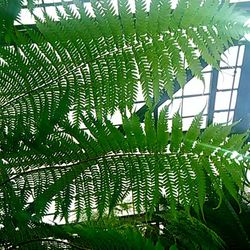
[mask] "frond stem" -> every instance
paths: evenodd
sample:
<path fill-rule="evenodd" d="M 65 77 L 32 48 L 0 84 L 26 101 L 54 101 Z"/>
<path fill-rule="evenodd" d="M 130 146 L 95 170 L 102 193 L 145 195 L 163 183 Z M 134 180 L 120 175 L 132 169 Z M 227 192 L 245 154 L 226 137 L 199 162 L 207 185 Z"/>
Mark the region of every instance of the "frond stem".
<path fill-rule="evenodd" d="M 27 170 L 24 172 L 22 172 L 0 183 L 0 186 L 2 186 L 9 182 L 22 176 L 30 174 L 36 172 L 41 171 L 45 171 L 51 169 L 66 169 L 76 167 L 80 165 L 81 164 L 87 163 L 93 161 L 99 162 L 97 160 L 110 158 L 114 157 L 118 157 L 141 156 L 153 156 L 156 154 L 154 153 L 147 152 L 143 153 L 139 152 L 138 153 L 134 152 L 136 153 L 123 153 L 109 154 L 102 156 L 95 157 L 80 161 L 79 162 L 63 166 L 64 165 L 56 166 L 51 166 Z M 158 156 L 162 156 L 171 155 L 168 153 L 161 152 L 163 153 L 158 154 Z"/>

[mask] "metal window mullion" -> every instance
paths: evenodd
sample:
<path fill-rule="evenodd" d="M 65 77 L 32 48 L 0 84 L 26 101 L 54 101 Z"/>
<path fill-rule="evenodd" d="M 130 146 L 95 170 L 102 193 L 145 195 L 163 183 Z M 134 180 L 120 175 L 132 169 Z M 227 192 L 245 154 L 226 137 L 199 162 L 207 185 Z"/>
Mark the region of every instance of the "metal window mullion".
<path fill-rule="evenodd" d="M 218 70 L 214 69 L 213 68 L 210 83 L 210 92 L 208 104 L 208 108 L 207 125 L 208 125 L 212 124 L 213 120 L 215 106 L 215 102 L 217 90 L 218 80 L 218 74 L 219 76 Z"/>

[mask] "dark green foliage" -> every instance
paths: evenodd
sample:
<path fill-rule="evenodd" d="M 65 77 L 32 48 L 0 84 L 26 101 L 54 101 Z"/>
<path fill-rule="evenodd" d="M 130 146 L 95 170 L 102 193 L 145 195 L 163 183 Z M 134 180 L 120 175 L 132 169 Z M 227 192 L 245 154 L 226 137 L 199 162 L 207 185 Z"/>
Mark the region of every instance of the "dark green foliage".
<path fill-rule="evenodd" d="M 209 201 L 204 208 L 206 216 L 206 225 L 210 228 L 217 232 L 217 233 L 226 243 L 226 249 L 248 249 L 250 246 L 250 232 L 249 230 L 250 226 L 248 218 L 250 214 L 249 208 L 246 204 L 242 203 L 241 206 L 241 213 L 239 213 L 239 208 L 237 204 L 231 200 L 225 199 L 219 208 L 215 210 L 210 208 L 214 205 L 214 201 L 211 197 Z"/>
<path fill-rule="evenodd" d="M 12 233 L 10 230 L 12 226 L 7 226 L 7 230 L 3 229 L 0 238 L 1 245 L 5 247 L 5 249 L 16 249 L 17 245 L 21 249 L 29 250 L 36 249 L 78 249 L 87 250 L 91 249 L 96 250 L 137 250 L 144 249 L 151 250 L 151 249 L 158 250 L 164 250 L 159 241 L 155 244 L 149 239 L 145 239 L 138 229 L 128 224 L 122 224 L 119 222 L 111 222 L 107 223 L 97 223 L 99 222 L 59 225 L 50 225 L 42 223 L 37 223 L 32 226 L 24 226 L 21 228 L 13 228 Z"/>
<path fill-rule="evenodd" d="M 225 247 L 225 243 L 214 231 L 209 228 L 203 223 L 197 219 L 193 217 L 187 217 L 186 214 L 180 211 L 175 219 L 171 215 L 165 214 L 160 215 L 163 219 L 163 226 L 164 226 L 162 235 L 160 235 L 161 239 L 161 242 L 165 242 L 168 247 L 172 244 L 176 244 L 178 250 L 179 249 L 222 249 Z"/>

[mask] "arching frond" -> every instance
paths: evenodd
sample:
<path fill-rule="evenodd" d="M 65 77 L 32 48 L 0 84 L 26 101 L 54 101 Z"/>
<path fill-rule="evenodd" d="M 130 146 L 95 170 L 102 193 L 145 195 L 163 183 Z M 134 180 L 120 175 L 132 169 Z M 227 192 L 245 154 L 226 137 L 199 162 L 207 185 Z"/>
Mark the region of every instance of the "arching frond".
<path fill-rule="evenodd" d="M 138 85 L 142 86 L 143 93 L 148 106 L 152 106 L 152 97 L 156 103 L 164 88 L 171 96 L 173 92 L 173 79 L 177 79 L 181 87 L 186 83 L 185 67 L 189 66 L 194 76 L 202 78 L 199 58 L 200 54 L 208 63 L 216 66 L 222 52 L 232 43 L 232 39 L 239 39 L 249 29 L 244 27 L 244 19 L 242 13 L 235 11 L 233 6 L 225 3 L 221 5 L 218 0 L 207 0 L 202 2 L 181 0 L 175 9 L 171 9 L 171 1 L 164 1 L 154 0 L 148 9 L 144 0 L 136 1 L 135 12 L 127 0 L 119 0 L 116 7 L 113 0 L 92 1 L 92 15 L 81 1 L 73 0 L 74 6 L 64 3 L 62 8 L 57 8 L 57 18 L 51 17 L 48 13 L 44 13 L 44 18 L 35 16 L 36 22 L 33 29 L 27 29 L 26 33 L 16 30 L 7 34 L 13 40 L 0 48 L 0 57 L 3 64 L 0 69 L 0 83 L 1 89 L 0 104 L 1 114 L 0 119 L 2 124 L 8 124 L 10 130 L 16 126 L 16 118 L 21 116 L 20 121 L 35 130 L 34 122 L 40 119 L 45 108 L 50 116 L 58 109 L 60 100 L 66 95 L 66 105 L 72 110 L 74 124 L 80 124 L 80 115 L 84 110 L 90 112 L 94 111 L 98 117 L 108 114 L 113 114 L 117 108 L 123 111 L 127 108 L 131 109 L 136 98 Z"/>
<path fill-rule="evenodd" d="M 100 216 L 112 210 L 132 191 L 132 201 L 137 212 L 152 210 L 158 202 L 161 192 L 164 192 L 173 212 L 177 209 L 177 205 L 181 205 L 188 211 L 192 207 L 197 211 L 202 211 L 206 198 L 207 179 L 211 183 L 211 187 L 218 196 L 218 205 L 223 197 L 223 190 L 227 189 L 234 199 L 238 200 L 238 191 L 243 189 L 245 177 L 244 172 L 248 159 L 244 153 L 233 159 L 234 152 L 228 150 L 228 145 L 232 146 L 234 142 L 229 137 L 232 126 L 212 125 L 200 133 L 195 132 L 198 128 L 200 117 L 196 117 L 188 132 L 184 135 L 181 129 L 178 115 L 174 116 L 171 132 L 166 131 L 167 123 L 166 110 L 160 114 L 159 124 L 155 128 L 153 119 L 149 112 L 146 117 L 144 130 L 135 115 L 124 120 L 124 132 L 119 131 L 107 119 L 104 123 L 90 116 L 82 116 L 82 121 L 89 130 L 88 134 L 65 120 L 61 122 L 60 126 L 44 133 L 44 137 L 30 135 L 29 139 L 26 135 L 22 134 L 17 138 L 5 135 L 2 141 L 2 149 L 7 144 L 9 150 L 5 149 L 3 167 L 5 171 L 0 184 L 3 197 L 7 195 L 5 189 L 9 184 L 17 198 L 23 196 L 27 199 L 32 197 L 32 202 L 25 210 L 39 217 L 43 216 L 49 208 L 51 203 L 55 202 L 55 214 L 67 221 L 70 215 L 70 210 L 73 206 L 77 220 L 86 215 L 89 219 L 94 212 Z M 235 140 L 236 145 L 244 143 L 246 137 L 242 136 Z"/>

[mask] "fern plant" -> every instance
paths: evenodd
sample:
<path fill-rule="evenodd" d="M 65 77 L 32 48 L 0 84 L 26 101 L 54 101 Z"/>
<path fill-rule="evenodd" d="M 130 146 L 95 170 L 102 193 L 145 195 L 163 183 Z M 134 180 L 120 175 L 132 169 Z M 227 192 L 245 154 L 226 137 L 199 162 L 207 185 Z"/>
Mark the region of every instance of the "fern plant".
<path fill-rule="evenodd" d="M 241 13 L 234 10 L 232 5 L 214 0 L 199 1 L 195 0 L 180 0 L 176 8 L 171 9 L 171 1 L 153 0 L 148 8 L 146 1 L 135 1 L 135 11 L 127 1 L 121 0 L 116 7 L 112 1 L 92 1 L 92 15 L 80 1 L 74 0 L 74 7 L 62 2 L 63 8 L 56 8 L 56 19 L 44 11 L 43 17 L 36 16 L 32 11 L 35 22 L 33 30 L 28 28 L 23 33 L 18 27 L 13 25 L 14 20 L 19 21 L 19 16 L 15 14 L 10 18 L 4 11 L 10 1 L 6 1 L 3 11 L 3 20 L 0 25 L 6 44 L 0 48 L 0 122 L 1 130 L 0 153 L 1 157 L 0 176 L 0 223 L 3 227 L 0 239 L 1 244 L 11 249 L 30 241 L 46 249 L 44 242 L 49 242 L 51 236 L 57 244 L 57 237 L 70 241 L 68 234 L 61 236 L 52 232 L 42 235 L 43 228 L 41 222 L 52 206 L 55 218 L 64 219 L 67 226 L 72 220 L 77 223 L 97 215 L 99 219 L 106 215 L 111 216 L 115 209 L 126 197 L 131 196 L 134 213 L 148 212 L 149 216 L 153 213 L 161 195 L 165 195 L 169 203 L 168 207 L 174 216 L 178 216 L 177 207 L 182 206 L 188 215 L 192 209 L 203 216 L 203 207 L 208 198 L 207 189 L 214 190 L 219 207 L 226 191 L 238 202 L 247 180 L 245 171 L 248 166 L 248 144 L 245 144 L 248 134 L 230 136 L 232 126 L 212 125 L 200 132 L 201 115 L 196 117 L 187 133 L 183 133 L 181 117 L 177 114 L 173 118 L 172 130 L 168 132 L 168 116 L 166 110 L 162 111 L 156 121 L 148 111 L 143 127 L 135 113 L 129 117 L 140 85 L 146 102 L 151 111 L 165 89 L 171 97 L 173 93 L 173 80 L 176 78 L 180 86 L 184 86 L 186 79 L 185 68 L 189 67 L 193 74 L 202 79 L 200 57 L 216 68 L 221 54 L 234 40 L 242 37 L 249 30 L 244 25 L 245 19 Z M 118 109 L 122 113 L 123 119 L 122 129 L 118 130 L 107 118 Z M 8 236 L 8 231 L 13 235 L 17 231 L 17 239 Z M 86 126 L 88 132 L 81 130 L 82 125 Z M 30 11 L 35 6 L 29 1 Z M 238 151 L 238 157 L 234 155 L 233 151 Z M 71 112 L 74 118 L 68 117 Z M 72 244 L 69 248 L 77 247 Z"/>
<path fill-rule="evenodd" d="M 41 119 L 42 110 L 47 109 L 50 116 L 55 112 L 63 95 L 67 95 L 67 105 L 73 113 L 74 124 L 80 124 L 80 114 L 83 110 L 95 113 L 99 117 L 114 113 L 119 108 L 123 113 L 127 107 L 131 111 L 137 94 L 138 84 L 142 86 L 143 94 L 148 106 L 153 106 L 152 97 L 156 103 L 164 88 L 172 97 L 173 91 L 173 79 L 176 78 L 182 87 L 185 83 L 185 67 L 189 66 L 194 76 L 202 78 L 199 56 L 201 55 L 210 64 L 218 68 L 217 61 L 224 50 L 232 43 L 232 39 L 240 39 L 248 30 L 243 24 L 245 20 L 240 12 L 234 11 L 234 7 L 225 2 L 222 6 L 217 0 L 207 0 L 202 3 L 196 0 L 180 1 L 175 9 L 171 9 L 171 1 L 164 1 L 156 0 L 152 1 L 149 8 L 146 7 L 146 1 L 142 0 L 135 1 L 135 12 L 126 0 L 118 1 L 118 6 L 113 5 L 113 1 L 102 0 L 92 2 L 93 15 L 85 8 L 81 2 L 74 1 L 76 8 L 63 3 L 63 9 L 57 8 L 57 17 L 51 17 L 44 11 L 43 18 L 33 15 L 36 21 L 35 25 L 36 29 L 27 29 L 25 33 L 14 27 L 6 31 L 6 42 L 11 46 L 3 46 L 0 51 L 1 59 L 1 93 L 1 123 L 7 123 L 12 130 L 16 125 L 17 117 L 27 126 L 35 130 L 35 122 Z"/>
<path fill-rule="evenodd" d="M 82 120 L 89 129 L 89 134 L 73 126 L 65 119 L 58 125 L 46 131 L 41 128 L 40 133 L 35 135 L 29 134 L 25 128 L 17 127 L 19 135 L 3 134 L 2 143 L 4 154 L 4 163 L 2 163 L 2 181 L 0 185 L 4 188 L 10 185 L 15 194 L 26 201 L 32 196 L 34 201 L 27 207 L 23 208 L 23 212 L 35 213 L 39 218 L 45 214 L 53 199 L 55 203 L 56 215 L 59 215 L 67 221 L 71 204 L 75 207 L 77 221 L 81 217 L 81 213 L 90 218 L 95 208 L 101 217 L 108 207 L 110 213 L 116 205 L 123 201 L 129 191 L 132 191 L 135 212 L 150 211 L 158 202 L 162 187 L 170 204 L 170 208 L 175 211 L 177 204 L 181 204 L 188 212 L 191 206 L 202 213 L 204 203 L 206 199 L 206 176 L 212 184 L 208 187 L 214 189 L 218 197 L 218 207 L 222 199 L 224 187 L 237 202 L 238 198 L 238 191 L 243 189 L 245 169 L 248 163 L 248 159 L 245 155 L 249 146 L 241 148 L 248 134 L 229 136 L 232 126 L 212 125 L 200 134 L 200 122 L 201 116 L 196 117 L 187 133 L 183 136 L 181 118 L 177 113 L 174 118 L 171 134 L 167 131 L 167 121 L 166 112 L 161 112 L 156 129 L 154 126 L 154 121 L 150 114 L 146 114 L 145 127 L 143 131 L 137 116 L 133 116 L 129 119 L 125 118 L 123 123 L 124 131 L 120 131 L 107 120 L 101 122 L 90 116 L 82 116 Z M 238 151 L 240 155 L 232 159 L 232 148 Z M 2 203 L 3 210 L 5 202 L 3 198 Z M 48 127 L 50 121 L 46 120 Z"/>

